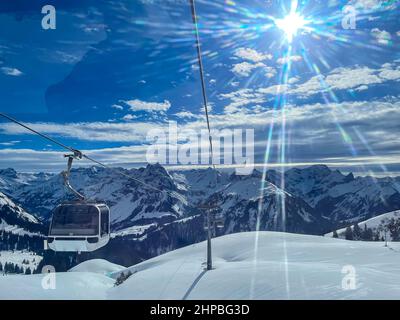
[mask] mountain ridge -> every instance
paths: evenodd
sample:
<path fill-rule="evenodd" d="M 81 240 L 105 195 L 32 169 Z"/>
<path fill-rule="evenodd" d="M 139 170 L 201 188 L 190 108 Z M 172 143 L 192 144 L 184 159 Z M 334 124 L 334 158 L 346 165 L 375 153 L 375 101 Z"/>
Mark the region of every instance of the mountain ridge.
<path fill-rule="evenodd" d="M 195 169 L 184 171 L 168 171 L 160 165 L 148 165 L 144 168 L 134 169 L 115 168 L 111 169 L 95 167 L 79 168 L 71 170 L 71 183 L 78 190 L 90 198 L 104 201 L 111 207 L 111 215 L 113 238 L 107 249 L 101 250 L 87 258 L 96 258 L 113 255 L 113 262 L 129 264 L 205 239 L 204 225 L 204 216 L 198 207 L 200 203 L 213 201 L 218 203 L 217 214 L 224 218 L 225 226 L 217 235 L 246 231 L 265 230 L 321 235 L 359 221 L 400 208 L 400 189 L 397 178 L 389 178 L 355 177 L 351 174 L 343 174 L 324 165 L 314 166 L 302 169 L 295 168 L 282 172 L 268 169 L 265 180 L 261 184 L 262 173 L 256 169 L 248 177 L 211 169 Z M 7 188 L 0 184 L 0 190 L 19 205 L 46 225 L 54 207 L 68 198 L 60 174 L 24 174 L 10 170 L 0 171 L 0 179 L 7 182 Z M 118 173 L 119 170 L 156 188 L 171 192 L 160 193 Z M 139 260 L 125 262 L 124 252 L 129 252 Z"/>

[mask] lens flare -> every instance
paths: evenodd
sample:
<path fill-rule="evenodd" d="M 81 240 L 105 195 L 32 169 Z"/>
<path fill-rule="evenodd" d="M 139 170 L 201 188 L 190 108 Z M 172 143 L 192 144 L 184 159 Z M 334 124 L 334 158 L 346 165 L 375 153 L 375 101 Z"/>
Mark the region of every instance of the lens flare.
<path fill-rule="evenodd" d="M 275 22 L 276 26 L 282 30 L 285 34 L 286 38 L 288 42 L 292 42 L 294 37 L 298 34 L 298 31 L 304 28 L 308 23 L 308 21 L 296 11 L 291 11 L 287 16 L 282 19 L 276 19 Z"/>

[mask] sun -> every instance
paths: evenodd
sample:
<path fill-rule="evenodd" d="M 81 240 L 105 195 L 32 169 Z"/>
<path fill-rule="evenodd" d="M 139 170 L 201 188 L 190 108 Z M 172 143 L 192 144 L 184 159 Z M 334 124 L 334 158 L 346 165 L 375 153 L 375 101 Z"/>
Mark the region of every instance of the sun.
<path fill-rule="evenodd" d="M 302 29 L 307 25 L 308 21 L 296 11 L 292 11 L 292 12 L 282 19 L 276 19 L 275 21 L 275 25 L 279 28 L 284 31 L 286 38 L 288 42 L 292 42 L 294 37 L 297 35 L 298 31 Z"/>

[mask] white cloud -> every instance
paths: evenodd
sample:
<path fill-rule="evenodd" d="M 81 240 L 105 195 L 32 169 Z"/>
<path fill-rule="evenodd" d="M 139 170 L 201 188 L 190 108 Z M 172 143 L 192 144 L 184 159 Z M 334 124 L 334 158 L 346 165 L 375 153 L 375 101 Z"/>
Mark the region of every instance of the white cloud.
<path fill-rule="evenodd" d="M 398 150 L 400 146 L 398 135 L 398 124 L 400 120 L 400 100 L 389 102 L 384 100 L 377 101 L 347 102 L 333 104 L 286 105 L 286 127 L 290 128 L 291 136 L 290 143 L 293 157 L 306 157 L 301 159 L 305 161 L 316 161 L 316 154 L 306 154 L 311 150 L 318 153 L 318 157 L 340 157 L 349 152 L 347 145 L 343 143 L 343 132 L 337 129 L 337 120 L 349 137 L 353 138 L 352 145 L 360 152 L 358 156 L 362 157 L 363 145 L 354 133 L 353 128 L 359 128 L 365 138 L 384 161 L 391 162 L 396 157 L 399 164 Z M 165 131 L 169 123 L 160 124 L 128 123 L 108 124 L 110 123 L 48 124 L 28 124 L 36 129 L 54 136 L 65 136 L 77 138 L 84 140 L 96 140 L 129 142 L 137 139 L 138 143 L 142 144 L 148 130 L 157 128 Z M 265 151 L 266 139 L 265 131 L 273 121 L 275 125 L 272 140 L 272 146 L 278 146 L 281 129 L 281 113 L 271 108 L 265 108 L 254 103 L 250 108 L 242 108 L 233 113 L 211 115 L 213 129 L 253 128 L 255 132 L 256 144 L 256 152 L 261 154 Z M 65 164 L 61 152 L 41 151 L 14 149 L 0 150 L 0 166 L 9 166 L 11 162 L 16 168 L 31 168 L 33 163 L 47 170 L 62 168 Z M 144 156 L 146 152 L 146 145 L 114 148 L 86 151 L 90 155 L 103 162 L 113 164 L 144 162 Z M 179 126 L 181 130 L 190 129 L 198 132 L 206 128 L 204 120 L 199 118 Z M 10 135 L 27 134 L 20 128 L 12 124 L 2 123 L 0 127 L 1 133 Z M 241 94 L 242 98 L 254 99 L 258 96 L 251 90 L 243 90 Z M 228 96 L 239 98 L 239 94 L 235 93 Z M 300 152 L 296 153 L 295 148 L 299 148 Z M 367 154 L 365 162 L 370 160 Z"/>
<path fill-rule="evenodd" d="M 13 146 L 21 142 L 19 141 L 10 141 L 6 142 L 1 142 L 0 145 L 3 146 Z"/>
<path fill-rule="evenodd" d="M 379 77 L 386 80 L 400 80 L 400 69 L 392 69 L 388 68 L 386 69 L 381 69 L 383 70 L 379 73 Z"/>
<path fill-rule="evenodd" d="M 285 93 L 288 92 L 289 88 L 289 86 L 285 85 L 275 85 L 265 88 L 261 88 L 257 90 L 258 95 L 259 94 L 268 95 L 280 95 Z"/>
<path fill-rule="evenodd" d="M 5 75 L 14 76 L 19 76 L 23 75 L 23 72 L 22 72 L 16 68 L 4 67 L 2 67 L 1 70 Z"/>
<path fill-rule="evenodd" d="M 128 115 L 125 115 L 122 119 L 126 121 L 129 121 L 134 119 L 138 117 L 135 116 L 130 114 L 126 114 Z"/>
<path fill-rule="evenodd" d="M 380 0 L 353 0 L 352 3 L 352 4 L 365 9 L 371 9 L 376 7 L 380 5 L 382 1 Z"/>
<path fill-rule="evenodd" d="M 258 52 L 256 50 L 248 48 L 238 48 L 234 54 L 236 58 L 240 58 L 247 61 L 242 62 L 234 64 L 231 70 L 234 74 L 240 77 L 249 77 L 254 69 L 262 68 L 265 72 L 265 76 L 268 78 L 272 78 L 276 73 L 275 69 L 266 65 L 263 61 L 272 59 L 272 55 Z"/>
<path fill-rule="evenodd" d="M 227 99 L 231 100 L 230 104 L 224 107 L 225 113 L 233 113 L 238 112 L 245 106 L 251 104 L 259 104 L 265 102 L 265 96 L 256 93 L 251 89 L 242 89 L 231 93 L 218 95 L 220 99 Z"/>
<path fill-rule="evenodd" d="M 297 55 L 293 55 L 295 56 L 285 57 L 284 57 L 277 59 L 277 63 L 280 64 L 285 64 L 289 62 L 289 61 L 292 62 L 297 62 L 302 60 L 302 57 Z"/>
<path fill-rule="evenodd" d="M 154 111 L 159 112 L 166 111 L 171 107 L 171 103 L 167 100 L 161 103 L 153 102 L 147 102 L 136 99 L 132 100 L 124 101 L 126 104 L 130 106 L 130 110 L 135 111 Z"/>
<path fill-rule="evenodd" d="M 261 62 L 265 60 L 269 60 L 273 58 L 271 54 L 266 54 L 260 53 L 253 49 L 249 48 L 240 48 L 236 50 L 234 54 L 236 57 L 256 63 Z"/>
<path fill-rule="evenodd" d="M 399 30 L 396 34 L 399 38 L 400 36 L 400 32 Z"/>
<path fill-rule="evenodd" d="M 396 7 L 396 1 L 380 0 L 351 0 L 349 4 L 354 6 L 358 9 L 367 11 L 368 12 L 375 11 L 379 11 L 394 10 Z"/>
<path fill-rule="evenodd" d="M 242 89 L 228 93 L 219 95 L 219 99 L 224 100 L 230 100 L 230 102 L 224 109 L 224 113 L 230 113 L 243 112 L 246 106 L 255 106 L 264 103 L 268 100 L 268 96 L 272 96 L 276 95 L 281 94 L 288 90 L 288 86 L 284 85 L 276 85 L 268 87 L 257 89 Z M 246 109 L 251 110 L 251 107 Z"/>
<path fill-rule="evenodd" d="M 367 67 L 360 67 L 360 66 L 344 68 L 343 67 L 332 70 L 329 74 L 314 76 L 302 83 L 300 83 L 294 79 L 293 80 L 289 80 L 290 88 L 283 85 L 279 87 L 275 85 L 270 87 L 261 88 L 254 90 L 250 89 L 246 92 L 247 98 L 250 94 L 254 98 L 258 98 L 258 94 L 274 95 L 285 92 L 303 99 L 328 90 L 363 90 L 372 85 L 380 84 L 389 81 L 400 80 L 400 67 L 390 63 L 385 63 L 380 69 L 374 69 Z M 229 95 L 222 95 L 221 97 L 229 98 Z M 241 96 L 242 91 L 237 91 L 238 95 Z"/>
<path fill-rule="evenodd" d="M 288 81 L 288 85 L 275 85 L 267 87 L 254 89 L 248 88 L 239 90 L 224 94 L 219 95 L 220 100 L 231 100 L 225 107 L 225 112 L 230 113 L 241 111 L 245 106 L 250 106 L 267 102 L 273 96 L 285 93 L 301 98 L 308 98 L 320 93 L 330 90 L 334 91 L 343 90 L 350 90 L 363 91 L 369 89 L 370 86 L 383 83 L 387 81 L 400 81 L 400 67 L 394 63 L 385 63 L 381 68 L 375 69 L 357 66 L 352 68 L 336 68 L 326 75 L 322 75 L 314 76 L 301 84 L 298 78 L 293 78 Z"/>
<path fill-rule="evenodd" d="M 137 122 L 133 123 L 129 122 L 118 123 L 106 122 L 84 122 L 82 123 L 69 123 L 65 124 L 53 123 L 27 123 L 27 125 L 40 132 L 56 137 L 72 138 L 84 141 L 123 142 L 142 142 L 146 140 L 147 133 L 152 129 L 163 128 L 163 123 L 145 122 Z M 23 128 L 13 123 L 0 123 L 0 131 L 2 134 L 21 135 L 31 134 Z"/>
<path fill-rule="evenodd" d="M 268 78 L 273 78 L 276 74 L 277 73 L 276 69 L 275 69 L 271 67 L 267 67 L 265 68 L 266 74 L 264 75 Z"/>
<path fill-rule="evenodd" d="M 369 89 L 367 85 L 363 85 L 361 86 L 356 88 L 355 91 L 361 92 L 359 91 L 365 91 Z"/>
<path fill-rule="evenodd" d="M 22 171 L 26 171 L 30 172 L 35 170 L 40 171 L 59 172 L 65 168 L 64 152 L 51 151 L 45 150 L 41 151 L 29 149 L 14 149 L 8 148 L 6 149 L 0 149 L 0 167 L 9 167 L 11 162 L 13 168 Z M 119 166 L 140 163 L 146 163 L 145 155 L 146 155 L 147 146 L 130 146 L 128 147 L 108 148 L 93 150 L 81 150 L 86 154 L 101 162 L 112 165 Z M 94 166 L 92 162 L 82 159 L 77 166 Z"/>
<path fill-rule="evenodd" d="M 376 84 L 380 83 L 383 81 L 375 74 L 375 70 L 367 67 L 363 67 L 359 68 L 339 68 L 332 71 L 325 79 L 326 84 L 333 90 L 340 90 L 351 89 L 357 87 L 361 85 Z"/>
<path fill-rule="evenodd" d="M 235 64 L 233 67 L 231 71 L 240 77 L 249 77 L 252 73 L 254 69 L 256 69 L 260 68 L 265 72 L 265 76 L 268 78 L 272 78 L 276 75 L 276 71 L 274 68 L 267 66 L 263 63 L 258 63 L 254 64 L 247 62 L 241 62 L 243 63 Z"/>
<path fill-rule="evenodd" d="M 371 34 L 375 39 L 377 43 L 384 45 L 389 45 L 391 41 L 392 38 L 390 33 L 384 30 L 381 30 L 377 28 L 375 28 L 371 30 Z"/>
<path fill-rule="evenodd" d="M 250 76 L 250 75 L 254 69 L 262 67 L 265 67 L 265 64 L 261 63 L 254 64 L 247 62 L 241 62 L 243 63 L 236 64 L 233 66 L 232 71 L 234 73 L 238 76 L 242 77 L 246 77 Z"/>
<path fill-rule="evenodd" d="M 179 112 L 174 115 L 177 116 L 177 117 L 185 119 L 186 118 L 197 118 L 199 117 L 191 112 L 185 111 L 181 111 L 183 112 Z"/>
<path fill-rule="evenodd" d="M 50 59 L 58 63 L 69 64 L 75 64 L 81 60 L 83 56 L 83 54 L 81 53 L 68 53 L 63 51 L 57 50 L 53 51 L 52 51 Z"/>
<path fill-rule="evenodd" d="M 123 110 L 123 107 L 119 105 L 115 104 L 111 106 L 113 108 L 119 110 Z"/>
<path fill-rule="evenodd" d="M 298 82 L 299 80 L 299 78 L 297 77 L 293 77 L 289 79 L 288 82 L 290 84 L 294 84 Z"/>

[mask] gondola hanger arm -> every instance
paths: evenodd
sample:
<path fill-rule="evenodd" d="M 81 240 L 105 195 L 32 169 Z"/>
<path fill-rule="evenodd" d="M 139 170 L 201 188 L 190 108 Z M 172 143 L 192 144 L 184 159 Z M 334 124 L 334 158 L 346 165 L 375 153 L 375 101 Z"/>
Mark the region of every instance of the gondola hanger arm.
<path fill-rule="evenodd" d="M 64 184 L 80 201 L 84 201 L 85 197 L 80 193 L 74 189 L 71 185 L 69 180 L 70 174 L 72 168 L 73 160 L 76 159 L 80 159 L 82 158 L 82 154 L 80 151 L 76 150 L 75 149 L 74 154 L 67 154 L 63 156 L 67 158 L 68 158 L 67 166 L 67 170 L 62 172 L 62 175 L 64 179 Z"/>

